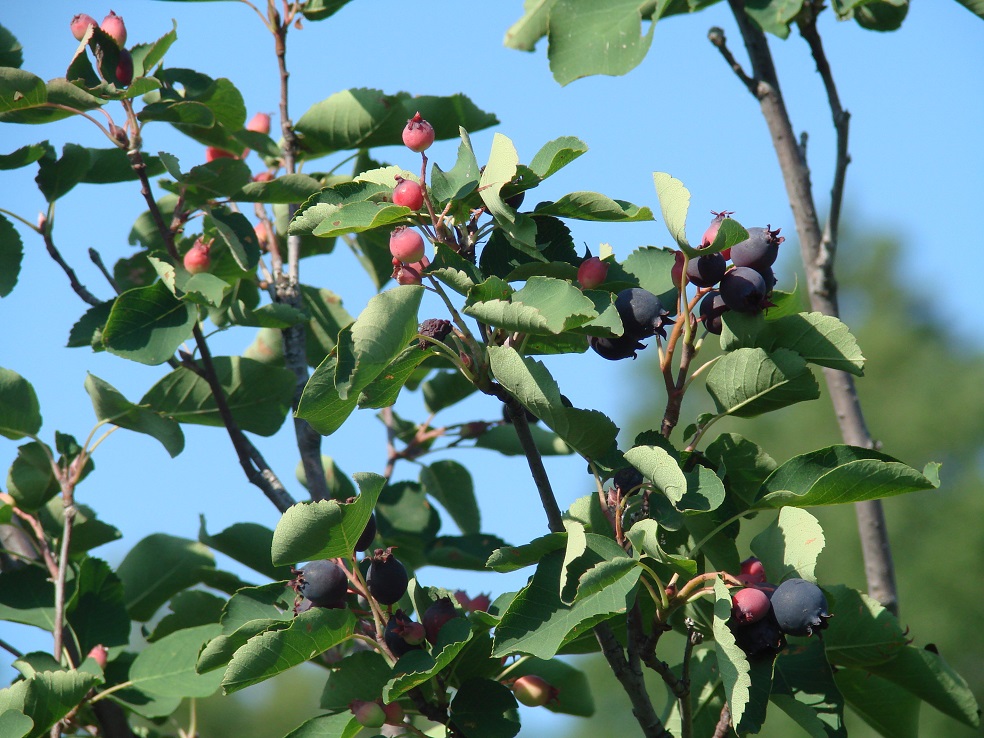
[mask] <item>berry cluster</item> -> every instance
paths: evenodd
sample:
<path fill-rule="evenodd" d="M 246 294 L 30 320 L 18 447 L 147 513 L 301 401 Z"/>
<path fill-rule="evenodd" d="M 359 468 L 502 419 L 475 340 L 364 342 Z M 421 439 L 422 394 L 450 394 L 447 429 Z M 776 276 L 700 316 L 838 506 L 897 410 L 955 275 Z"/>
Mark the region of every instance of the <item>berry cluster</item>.
<path fill-rule="evenodd" d="M 645 347 L 640 340 L 654 336 L 666 337 L 665 327 L 674 321 L 668 317 L 669 312 L 665 309 L 656 295 L 642 288 L 634 287 L 620 291 L 615 300 L 615 307 L 621 319 L 624 331 L 622 336 L 611 338 L 593 336 L 589 337 L 589 346 L 605 359 L 618 360 L 636 356 L 637 352 Z"/>
<path fill-rule="evenodd" d="M 72 33 L 76 40 L 83 41 L 90 27 L 97 27 L 114 41 L 118 50 L 118 56 L 117 67 L 115 71 L 115 83 L 122 87 L 127 87 L 132 83 L 134 71 L 133 60 L 131 54 L 125 47 L 127 36 L 127 31 L 122 17 L 111 10 L 101 24 L 97 24 L 94 18 L 84 13 L 77 14 L 71 19 L 70 28 Z"/>
<path fill-rule="evenodd" d="M 776 586 L 767 582 L 764 569 L 760 561 L 754 557 L 742 562 L 739 578 L 746 586 L 732 593 L 732 612 L 728 625 L 735 637 L 737 644 L 751 660 L 773 658 L 786 647 L 786 636 L 809 636 L 826 628 L 830 614 L 825 596 L 817 585 L 799 578 L 789 579 Z"/>
<path fill-rule="evenodd" d="M 425 254 L 425 243 L 423 237 L 415 230 L 407 226 L 399 226 L 391 232 L 389 244 L 394 269 L 392 276 L 400 285 L 421 285 L 423 270 L 430 264 Z M 404 144 L 412 151 L 422 153 L 432 145 L 436 135 L 432 126 L 417 112 L 407 123 L 402 135 Z M 420 183 L 395 175 L 396 184 L 391 197 L 394 204 L 415 211 L 421 210 L 425 203 L 426 191 Z"/>
<path fill-rule="evenodd" d="M 702 255 L 686 262 L 686 280 L 700 289 L 708 289 L 718 285 L 717 289 L 706 292 L 699 306 L 700 317 L 708 332 L 719 335 L 722 330 L 722 315 L 729 310 L 753 315 L 773 305 L 769 299 L 776 280 L 772 267 L 778 256 L 779 245 L 786 239 L 779 235 L 780 229 L 771 230 L 771 226 L 747 228 L 748 238 L 730 248 L 714 254 Z M 702 238 L 701 249 L 713 243 L 723 221 L 731 215 L 730 210 L 714 213 L 715 217 Z M 678 285 L 682 283 L 684 255 L 677 251 L 677 261 L 673 269 L 673 282 Z M 733 266 L 728 268 L 729 259 Z"/>

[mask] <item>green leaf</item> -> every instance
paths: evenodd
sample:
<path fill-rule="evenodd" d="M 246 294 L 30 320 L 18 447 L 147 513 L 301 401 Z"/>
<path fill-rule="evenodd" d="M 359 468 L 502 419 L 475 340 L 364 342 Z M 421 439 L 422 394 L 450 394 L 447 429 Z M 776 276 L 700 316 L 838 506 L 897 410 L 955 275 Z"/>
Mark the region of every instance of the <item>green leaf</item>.
<path fill-rule="evenodd" d="M 560 595 L 560 579 L 564 561 L 564 553 L 557 551 L 542 557 L 532 580 L 512 601 L 495 631 L 493 655 L 497 657 L 519 652 L 546 659 L 554 656 L 564 643 L 587 631 L 594 625 L 616 613 L 624 613 L 633 601 L 640 569 L 636 568 L 634 576 L 623 576 L 606 589 L 568 605 L 562 602 Z M 579 558 L 576 568 L 568 569 L 568 579 L 577 580 L 578 575 L 608 556 L 619 555 L 608 548 L 607 543 L 619 550 L 614 542 L 589 533 L 591 553 Z M 596 549 L 606 552 L 601 555 Z"/>
<path fill-rule="evenodd" d="M 421 467 L 420 482 L 425 492 L 438 501 L 451 516 L 463 534 L 478 534 L 481 528 L 480 513 L 475 494 L 471 476 L 466 467 L 452 460 L 442 460 Z"/>
<path fill-rule="evenodd" d="M 262 574 L 274 580 L 287 580 L 291 576 L 289 567 L 277 567 L 273 565 L 270 553 L 274 532 L 262 525 L 255 523 L 237 523 L 214 535 L 208 534 L 204 515 L 200 515 L 200 526 L 198 540 L 213 549 L 220 552 Z"/>
<path fill-rule="evenodd" d="M 86 149 L 89 157 L 89 166 L 82 175 L 80 182 L 94 184 L 105 184 L 137 180 L 138 176 L 131 164 L 124 149 L 115 147 L 104 149 L 90 148 Z M 142 158 L 146 168 L 146 174 L 151 177 L 162 174 L 165 170 L 162 161 L 157 157 L 144 154 Z"/>
<path fill-rule="evenodd" d="M 832 666 L 869 669 L 891 661 L 907 643 L 907 630 L 902 628 L 897 619 L 873 599 L 843 585 L 824 586 L 829 595 L 828 602 L 833 615 L 823 635 L 827 658 Z"/>
<path fill-rule="evenodd" d="M 442 536 L 435 538 L 425 551 L 427 563 L 445 568 L 478 571 L 485 571 L 488 559 L 495 551 L 505 545 L 505 541 L 493 535 L 476 533 L 460 536 Z"/>
<path fill-rule="evenodd" d="M 12 738 L 23 738 L 29 735 L 34 726 L 34 721 L 29 717 L 17 710 L 13 709 L 6 709 L 0 713 L 0 734 Z"/>
<path fill-rule="evenodd" d="M 803 0 L 749 0 L 745 6 L 745 12 L 761 29 L 784 39 L 789 35 L 790 26 L 802 9 Z"/>
<path fill-rule="evenodd" d="M 548 534 L 535 539 L 529 543 L 519 546 L 506 546 L 496 550 L 489 558 L 487 562 L 487 568 L 500 573 L 514 571 L 535 564 L 545 557 L 545 555 L 565 547 L 567 536 L 566 532 L 562 533 L 558 532 Z"/>
<path fill-rule="evenodd" d="M 333 500 L 299 503 L 292 506 L 283 514 L 274 531 L 271 546 L 273 564 L 279 566 L 305 561 L 350 556 L 369 519 L 385 483 L 385 478 L 369 473 L 360 473 L 353 475 L 360 489 L 360 494 L 352 504 L 343 504 Z"/>
<path fill-rule="evenodd" d="M 783 652 L 776 658 L 774 680 L 771 700 L 811 736 L 819 738 L 847 738 L 847 731 L 844 725 L 844 699 L 835 683 L 835 676 L 826 658 L 822 641 L 811 639 Z"/>
<path fill-rule="evenodd" d="M 233 199 L 238 202 L 281 203 L 302 203 L 322 190 L 322 184 L 316 179 L 306 174 L 284 174 L 269 182 L 251 182 L 243 186 L 241 190 L 234 195 Z"/>
<path fill-rule="evenodd" d="M 36 435 L 40 430 L 42 423 L 38 398 L 32 385 L 20 375 L 11 370 L 0 367 L 0 434 L 11 440 L 17 440 L 28 435 Z"/>
<path fill-rule="evenodd" d="M 17 282 L 23 258 L 23 243 L 20 235 L 7 218 L 0 214 L 0 298 L 5 297 L 10 294 Z"/>
<path fill-rule="evenodd" d="M 404 349 L 416 333 L 418 323 L 417 312 L 423 292 L 423 288 L 416 286 L 401 286 L 372 297 L 353 325 L 345 329 L 339 335 L 338 360 L 335 370 L 335 387 L 341 400 L 357 395 Z"/>
<path fill-rule="evenodd" d="M 495 378 L 529 410 L 553 430 L 570 446 L 585 458 L 600 458 L 613 446 L 618 429 L 612 421 L 599 411 L 566 408 L 560 398 L 559 387 L 541 362 L 520 355 L 515 349 L 507 347 L 489 347 L 490 364 Z"/>
<path fill-rule="evenodd" d="M 481 175 L 479 192 L 485 205 L 503 234 L 513 246 L 536 259 L 546 261 L 539 253 L 536 244 L 536 224 L 529 216 L 518 213 L 503 200 L 500 190 L 515 177 L 519 161 L 518 154 L 512 141 L 500 133 L 496 133 L 493 138 L 489 161 Z"/>
<path fill-rule="evenodd" d="M 39 160 L 39 171 L 36 181 L 47 202 L 51 203 L 63 196 L 82 180 L 90 166 L 90 158 L 89 151 L 84 147 L 72 143 L 64 144 L 62 158 L 56 159 L 51 151 Z"/>
<path fill-rule="evenodd" d="M 921 473 L 887 455 L 871 450 L 858 447 L 835 445 L 792 458 L 773 472 L 764 482 L 754 506 L 760 508 L 793 505 L 800 507 L 837 504 L 875 499 L 939 487 L 937 465 L 931 464 Z"/>
<path fill-rule="evenodd" d="M 88 653 L 93 647 L 100 644 L 107 647 L 124 646 L 129 643 L 131 622 L 124 604 L 124 593 L 122 582 L 104 561 L 86 556 L 80 563 L 75 582 L 75 589 L 66 605 L 67 621 L 77 639 L 80 652 Z"/>
<path fill-rule="evenodd" d="M 320 707 L 329 710 L 347 711 L 350 703 L 354 700 L 373 701 L 382 693 L 383 688 L 390 679 L 393 670 L 381 653 L 371 650 L 352 653 L 333 665 L 321 696 Z"/>
<path fill-rule="evenodd" d="M 751 541 L 750 547 L 753 554 L 760 559 L 769 575 L 770 581 L 779 582 L 791 577 L 801 578 L 816 583 L 815 570 L 817 559 L 825 544 L 823 531 L 818 521 L 809 512 L 793 507 L 783 507 L 774 521 Z"/>
<path fill-rule="evenodd" d="M 10 31 L 2 26 L 0 26 L 0 67 L 15 68 L 19 68 L 23 62 L 23 54 L 21 45 Z"/>
<path fill-rule="evenodd" d="M 176 22 L 172 21 L 173 28 L 154 42 L 147 44 L 135 44 L 130 50 L 134 65 L 134 77 L 138 78 L 149 74 L 153 69 L 163 58 L 169 48 L 177 39 Z"/>
<path fill-rule="evenodd" d="M 529 169 L 533 172 L 542 180 L 546 179 L 588 151 L 588 146 L 578 138 L 570 136 L 563 136 L 549 142 L 542 147 L 529 163 Z"/>
<path fill-rule="evenodd" d="M 675 507 L 682 501 L 687 492 L 688 482 L 677 461 L 663 448 L 656 446 L 637 446 L 625 452 L 625 460 L 639 471 L 659 490 L 665 495 Z"/>
<path fill-rule="evenodd" d="M 234 418 L 242 430 L 265 436 L 273 435 L 281 427 L 290 408 L 296 384 L 294 373 L 281 367 L 268 365 L 241 357 L 220 357 L 212 357 L 216 374 Z M 141 403 L 182 423 L 220 427 L 224 425 L 216 404 L 212 389 L 204 378 L 187 368 L 179 367 L 162 378 L 141 398 Z"/>
<path fill-rule="evenodd" d="M 425 683 L 447 667 L 472 638 L 470 622 L 463 618 L 454 618 L 442 627 L 432 655 L 423 650 L 414 650 L 401 657 L 393 669 L 399 673 L 389 680 L 383 690 L 382 695 L 384 702 L 392 702 L 412 689 Z"/>
<path fill-rule="evenodd" d="M 710 459 L 718 463 L 725 473 L 724 478 L 729 491 L 736 494 L 747 506 L 754 500 L 759 489 L 765 480 L 777 467 L 776 461 L 756 444 L 735 433 L 720 434 L 707 448 L 704 454 Z"/>
<path fill-rule="evenodd" d="M 579 191 L 565 195 L 556 202 L 547 201 L 538 204 L 534 212 L 538 215 L 550 215 L 587 221 L 610 222 L 637 222 L 654 220 L 652 212 L 648 207 L 641 207 L 622 200 L 614 200 L 596 192 Z"/>
<path fill-rule="evenodd" d="M 195 668 L 199 652 L 205 642 L 218 635 L 221 629 L 217 623 L 177 631 L 151 644 L 137 655 L 129 671 L 129 678 L 138 689 L 149 694 L 162 697 L 186 697 L 203 698 L 215 693 L 222 676 L 220 672 L 209 674 L 199 674 Z"/>
<path fill-rule="evenodd" d="M 17 454 L 8 472 L 7 481 L 8 492 L 17 504 L 18 508 L 31 512 L 38 510 L 59 493 L 60 487 L 52 468 L 51 451 L 40 442 L 33 441 L 18 447 Z"/>
<path fill-rule="evenodd" d="M 0 170 L 11 170 L 23 167 L 35 162 L 44 156 L 48 152 L 53 151 L 47 140 L 36 144 L 23 146 L 9 154 L 0 155 Z M 2 27 L 0 27 L 0 33 L 2 33 Z"/>
<path fill-rule="evenodd" d="M 48 734 L 51 727 L 81 703 L 90 689 L 101 681 L 99 677 L 82 671 L 70 670 L 39 672 L 5 690 L 0 691 L 0 714 L 13 710 L 24 713 L 33 721 L 33 730 L 28 734 L 29 738 L 39 738 Z M 0 727 L 5 727 L 1 722 Z"/>
<path fill-rule="evenodd" d="M 568 282 L 544 277 L 531 277 L 523 288 L 512 294 L 508 300 L 492 300 L 480 301 L 470 296 L 464 312 L 480 321 L 507 330 L 537 335 L 558 334 L 580 326 L 598 317 L 592 301 L 583 295 L 581 291 Z"/>
<path fill-rule="evenodd" d="M 409 567 L 415 569 L 425 565 L 428 560 L 427 551 L 436 539 L 441 522 L 437 511 L 418 484 L 411 482 L 399 482 L 387 486 L 381 493 L 376 506 L 377 529 L 385 547 L 398 547 L 400 560 Z"/>
<path fill-rule="evenodd" d="M 285 738 L 354 738 L 363 728 L 349 711 L 333 715 L 322 715 L 307 720 L 288 734 Z M 302 7 L 306 8 L 311 4 L 310 0 Z M 322 0 L 314 0 L 316 4 Z"/>
<path fill-rule="evenodd" d="M 858 669 L 838 669 L 833 676 L 838 690 L 854 711 L 881 735 L 896 738 L 919 738 L 919 717 L 921 701 L 912 694 L 890 681 Z"/>
<path fill-rule="evenodd" d="M 626 534 L 635 549 L 660 564 L 673 574 L 678 574 L 688 580 L 697 575 L 697 563 L 692 559 L 668 553 L 664 551 L 659 542 L 661 527 L 656 520 L 647 518 L 636 521 Z"/>
<path fill-rule="evenodd" d="M 144 538 L 129 551 L 117 569 L 117 574 L 123 583 L 127 609 L 134 620 L 145 622 L 173 595 L 200 582 L 205 570 L 214 568 L 214 559 L 206 547 L 197 542 L 161 533 L 157 533 Z"/>
<path fill-rule="evenodd" d="M 709 371 L 706 380 L 706 387 L 716 406 L 719 414 L 741 417 L 752 417 L 799 402 L 818 398 L 820 393 L 816 379 L 801 356 L 784 348 L 769 353 L 760 348 L 742 348 L 722 356 Z"/>
<path fill-rule="evenodd" d="M 693 255 L 686 237 L 686 220 L 690 202 L 690 193 L 681 181 L 664 172 L 655 172 L 653 176 L 655 186 L 665 224 L 671 235 L 677 243 L 689 255 Z"/>
<path fill-rule="evenodd" d="M 149 642 L 155 642 L 172 633 L 186 629 L 219 622 L 225 605 L 226 600 L 201 590 L 186 590 L 172 597 L 168 605 L 170 612 L 159 621 L 151 634 L 146 637 Z"/>
<path fill-rule="evenodd" d="M 674 251 L 668 248 L 657 248 L 649 246 L 637 249 L 630 254 L 621 266 L 629 277 L 634 277 L 639 286 L 657 296 L 663 306 L 673 314 L 677 313 L 677 289 L 672 283 L 671 271 L 675 260 Z M 609 268 L 609 281 L 616 279 L 616 269 Z"/>
<path fill-rule="evenodd" d="M 158 282 L 149 286 L 128 290 L 116 298 L 102 334 L 102 340 L 107 350 L 114 354 L 143 364 L 154 365 L 163 363 L 173 356 L 178 347 L 191 336 L 193 328 L 197 320 L 197 311 L 194 305 L 177 300 L 163 283 Z"/>
<path fill-rule="evenodd" d="M 54 632 L 54 585 L 48 578 L 48 572 L 40 567 L 30 566 L 20 569 L 8 570 L 0 573 L 0 619 L 33 626 L 50 632 Z"/>
<path fill-rule="evenodd" d="M 980 18 L 984 19 L 984 0 L 957 0 L 958 2 Z"/>
<path fill-rule="evenodd" d="M 475 447 L 493 450 L 505 455 L 519 456 L 525 453 L 513 428 L 506 426 L 497 426 L 488 429 L 476 439 Z M 539 425 L 530 425 L 530 431 L 537 449 L 542 456 L 570 455 L 573 451 L 557 434 L 539 427 Z"/>
<path fill-rule="evenodd" d="M 463 143 L 459 144 L 456 162 L 453 168 L 447 172 L 443 171 L 436 161 L 432 164 L 431 179 L 428 189 L 429 195 L 438 202 L 443 203 L 453 200 L 461 200 L 477 188 L 480 177 L 479 166 L 467 132 L 463 128 L 460 133 Z"/>
<path fill-rule="evenodd" d="M 864 357 L 855 339 L 845 324 L 835 317 L 813 312 L 787 316 L 768 323 L 769 332 L 773 336 L 775 346 L 789 349 L 801 355 L 807 362 L 847 372 L 857 376 L 863 376 Z"/>
<path fill-rule="evenodd" d="M 252 638 L 269 630 L 287 627 L 293 616 L 292 605 L 296 594 L 281 582 L 259 587 L 243 588 L 236 592 L 224 607 L 221 617 L 222 634 L 209 641 L 201 651 L 196 668 L 199 673 L 204 673 L 228 664 L 236 652 Z"/>
<path fill-rule="evenodd" d="M 535 50 L 535 46 L 538 40 L 547 34 L 549 13 L 557 0 L 524 0 L 524 15 L 508 29 L 503 42 L 505 46 L 515 49 L 531 52 Z"/>
<path fill-rule="evenodd" d="M 249 272 L 255 269 L 259 259 L 260 250 L 258 240 L 252 225 L 240 212 L 230 212 L 217 208 L 211 210 L 209 215 L 204 216 L 203 225 L 208 233 L 214 232 L 218 237 L 229 249 L 238 266 L 243 270 Z M 212 164 L 229 160 L 221 159 Z"/>
<path fill-rule="evenodd" d="M 43 104 L 47 98 L 47 91 L 44 80 L 31 73 L 10 67 L 0 67 L 0 121 L 9 121 L 7 113 Z"/>
<path fill-rule="evenodd" d="M 474 679 L 460 685 L 450 705 L 450 718 L 465 738 L 511 738 L 519 733 L 520 729 L 516 700 L 511 691 L 499 682 L 486 679 Z"/>
<path fill-rule="evenodd" d="M 221 686 L 226 695 L 273 677 L 318 655 L 349 638 L 357 627 L 357 620 L 349 610 L 333 610 L 322 608 L 314 608 L 297 615 L 286 629 L 268 631 L 252 638 L 236 652 L 222 678 Z"/>
<path fill-rule="evenodd" d="M 172 458 L 180 454 L 184 447 L 184 437 L 179 425 L 173 420 L 144 407 L 129 402 L 120 392 L 103 380 L 89 373 L 85 381 L 85 388 L 92 401 L 97 420 L 101 422 L 107 422 L 122 428 L 149 435 L 161 442 Z"/>
<path fill-rule="evenodd" d="M 422 363 L 435 354 L 434 350 L 422 350 L 418 344 L 412 344 L 404 349 L 370 384 L 363 389 L 358 402 L 359 407 L 377 409 L 393 406 L 404 386 L 417 375 L 418 368 Z"/>
<path fill-rule="evenodd" d="M 429 379 L 422 383 L 421 388 L 427 412 L 434 413 L 453 405 L 476 392 L 476 386 L 457 370 L 435 372 Z"/>
<path fill-rule="evenodd" d="M 637 66 L 649 51 L 656 23 L 643 35 L 640 3 L 636 0 L 608 0 L 602 13 L 593 0 L 557 0 L 549 13 L 549 41 L 548 54 L 551 72 L 559 84 L 564 85 L 582 77 L 599 74 L 618 76 L 626 74 Z"/>
<path fill-rule="evenodd" d="M 314 430 L 323 435 L 330 435 L 340 428 L 357 406 L 359 397 L 357 393 L 349 393 L 345 399 L 341 398 L 335 386 L 335 376 L 338 363 L 335 355 L 329 355 L 313 373 L 304 388 L 295 416 L 308 422 Z"/>

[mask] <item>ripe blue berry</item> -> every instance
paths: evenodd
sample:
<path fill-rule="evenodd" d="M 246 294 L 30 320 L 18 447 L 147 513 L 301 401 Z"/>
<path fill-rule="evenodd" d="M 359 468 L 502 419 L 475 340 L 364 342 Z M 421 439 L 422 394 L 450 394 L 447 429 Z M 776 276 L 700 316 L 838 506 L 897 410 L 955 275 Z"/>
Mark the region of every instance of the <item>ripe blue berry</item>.
<path fill-rule="evenodd" d="M 667 316 L 668 312 L 662 305 L 658 297 L 644 289 L 635 287 L 623 290 L 616 295 L 615 306 L 623 323 L 625 336 L 631 336 L 637 340 L 658 334 L 665 338 L 665 325 L 673 323 Z"/>
<path fill-rule="evenodd" d="M 364 529 L 354 547 L 355 552 L 362 552 L 368 549 L 374 540 L 377 530 L 375 515 L 372 513 Z"/>
<path fill-rule="evenodd" d="M 612 338 L 593 336 L 588 337 L 589 346 L 597 353 L 604 358 L 612 361 L 630 358 L 636 359 L 637 351 L 644 349 L 645 345 L 641 343 L 633 336 L 624 335 L 619 337 Z"/>
<path fill-rule="evenodd" d="M 727 267 L 726 259 L 719 253 L 702 256 L 689 260 L 686 272 L 688 280 L 691 284 L 701 288 L 711 287 L 719 282 L 725 274 Z"/>
<path fill-rule="evenodd" d="M 815 632 L 826 628 L 830 615 L 826 599 L 821 589 L 813 583 L 797 578 L 782 582 L 772 595 L 771 602 L 778 625 L 785 634 L 799 636 L 810 636 Z"/>
<path fill-rule="evenodd" d="M 405 567 L 392 553 L 390 549 L 376 551 L 376 555 L 372 558 L 366 578 L 369 592 L 380 604 L 391 605 L 399 601 L 407 591 L 409 577 Z"/>
<path fill-rule="evenodd" d="M 722 279 L 720 285 L 720 294 L 726 306 L 738 312 L 749 313 L 757 313 L 769 306 L 767 296 L 770 291 L 763 276 L 753 269 L 746 267 L 736 267 L 728 272 Z"/>
<path fill-rule="evenodd" d="M 779 245 L 786 239 L 778 235 L 781 229 L 773 231 L 768 228 L 753 227 L 747 229 L 749 236 L 746 240 L 733 246 L 730 253 L 731 260 L 734 265 L 748 267 L 755 269 L 763 269 L 771 266 L 777 260 Z"/>
<path fill-rule="evenodd" d="M 718 291 L 712 291 L 707 293 L 701 301 L 699 308 L 700 315 L 703 323 L 708 332 L 717 335 L 721 334 L 723 327 L 722 316 L 729 309 Z"/>
<path fill-rule="evenodd" d="M 317 560 L 311 562 L 300 571 L 295 582 L 297 592 L 309 600 L 316 606 L 335 609 L 345 608 L 345 599 L 348 587 L 347 577 L 343 569 L 331 560 Z"/>

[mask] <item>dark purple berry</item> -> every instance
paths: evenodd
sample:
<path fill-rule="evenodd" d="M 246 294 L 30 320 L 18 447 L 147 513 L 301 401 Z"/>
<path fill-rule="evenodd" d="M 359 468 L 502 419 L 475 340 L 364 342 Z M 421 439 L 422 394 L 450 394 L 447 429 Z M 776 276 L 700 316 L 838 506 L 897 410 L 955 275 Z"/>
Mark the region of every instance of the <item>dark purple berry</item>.
<path fill-rule="evenodd" d="M 452 331 L 452 325 L 450 321 L 442 319 L 426 319 L 421 324 L 418 331 L 421 336 L 432 338 L 439 341 L 443 341 Z M 419 342 L 419 347 L 423 350 L 427 349 L 431 344 L 427 341 L 421 338 Z"/>
<path fill-rule="evenodd" d="M 770 606 L 769 597 L 762 591 L 758 589 L 747 587 L 734 592 L 732 596 L 732 619 L 739 624 L 750 624 L 762 619 L 768 614 Z"/>
<path fill-rule="evenodd" d="M 459 616 L 457 611 L 449 597 L 443 597 L 427 608 L 422 617 L 422 621 L 426 634 L 426 640 L 432 644 L 436 644 L 439 632 L 444 625 L 451 620 Z"/>
<path fill-rule="evenodd" d="M 629 358 L 635 359 L 638 351 L 644 349 L 645 345 L 632 336 L 623 335 L 619 337 L 612 338 L 593 336 L 588 337 L 589 346 L 602 357 L 609 360 L 619 360 Z"/>
<path fill-rule="evenodd" d="M 410 651 L 422 648 L 422 643 L 424 639 L 423 627 L 410 619 L 403 610 L 397 610 L 390 618 L 384 630 L 384 639 L 387 646 L 397 659 Z"/>
<path fill-rule="evenodd" d="M 625 496 L 638 491 L 639 486 L 643 484 L 644 480 L 643 474 L 633 467 L 624 467 L 615 472 L 613 479 L 613 486 L 618 492 L 620 496 Z"/>
<path fill-rule="evenodd" d="M 753 227 L 747 229 L 749 236 L 746 240 L 734 245 L 731 250 L 730 255 L 731 260 L 734 265 L 748 267 L 755 269 L 763 269 L 772 265 L 777 260 L 779 245 L 786 239 L 778 235 L 781 229 L 773 231 L 768 228 Z"/>
<path fill-rule="evenodd" d="M 757 621 L 747 624 L 741 624 L 729 619 L 728 625 L 735 637 L 738 647 L 752 660 L 762 660 L 774 658 L 786 647 L 786 640 L 774 617 L 770 612 L 767 616 Z"/>
<path fill-rule="evenodd" d="M 772 608 L 779 626 L 785 634 L 797 636 L 809 636 L 817 631 L 825 629 L 830 615 L 826 599 L 822 591 L 816 584 L 797 578 L 782 582 L 772 595 Z"/>
<path fill-rule="evenodd" d="M 406 569 L 402 563 L 393 556 L 391 549 L 377 549 L 371 561 L 366 579 L 370 595 L 380 603 L 386 605 L 391 605 L 399 601 L 407 591 L 409 577 Z"/>
<path fill-rule="evenodd" d="M 767 299 L 769 289 L 762 275 L 753 269 L 746 267 L 736 267 L 728 272 L 722 279 L 719 288 L 721 297 L 727 307 L 738 312 L 749 313 L 758 313 L 770 305 Z"/>
<path fill-rule="evenodd" d="M 298 572 L 293 584 L 297 592 L 317 606 L 326 608 L 339 609 L 344 608 L 348 585 L 348 580 L 345 572 L 341 567 L 331 560 L 317 560 L 311 562 Z"/>
<path fill-rule="evenodd" d="M 699 308 L 700 315 L 703 323 L 708 332 L 716 335 L 720 335 L 723 328 L 722 316 L 729 309 L 718 291 L 712 291 L 707 293 L 701 301 Z"/>
<path fill-rule="evenodd" d="M 366 525 L 355 545 L 354 550 L 358 552 L 366 551 L 371 545 L 376 535 L 377 529 L 376 521 L 374 513 L 371 513 Z"/>
<path fill-rule="evenodd" d="M 637 340 L 658 334 L 665 338 L 665 326 L 674 322 L 668 318 L 668 312 L 662 305 L 658 297 L 647 290 L 636 287 L 624 289 L 616 295 L 615 306 L 623 323 L 625 336 L 631 336 Z"/>
<path fill-rule="evenodd" d="M 688 280 L 691 284 L 701 288 L 711 287 L 721 280 L 727 269 L 726 259 L 719 253 L 697 257 L 689 260 L 686 271 Z"/>

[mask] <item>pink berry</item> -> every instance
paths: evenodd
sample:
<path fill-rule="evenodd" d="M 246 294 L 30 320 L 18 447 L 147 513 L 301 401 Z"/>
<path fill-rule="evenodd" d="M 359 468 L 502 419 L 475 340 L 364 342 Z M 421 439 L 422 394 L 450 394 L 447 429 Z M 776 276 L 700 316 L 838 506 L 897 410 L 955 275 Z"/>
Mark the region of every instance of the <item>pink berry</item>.
<path fill-rule="evenodd" d="M 415 211 L 422 207 L 424 198 L 423 194 L 423 190 L 419 184 L 410 180 L 406 180 L 401 177 L 397 177 L 397 184 L 393 193 L 393 201 L 396 205 L 410 208 Z"/>
<path fill-rule="evenodd" d="M 682 251 L 674 251 L 675 262 L 671 270 L 671 276 L 672 284 L 678 288 L 680 287 L 683 273 L 684 255 Z"/>
<path fill-rule="evenodd" d="M 274 179 L 274 175 L 268 171 L 256 173 L 252 178 L 254 182 L 269 182 Z"/>
<path fill-rule="evenodd" d="M 116 14 L 114 11 L 110 10 L 110 14 L 105 17 L 100 26 L 103 31 L 108 35 L 113 38 L 117 45 L 120 49 L 124 48 L 127 37 L 127 33 L 124 22 L 122 17 Z"/>
<path fill-rule="evenodd" d="M 349 706 L 358 723 L 364 727 L 371 728 L 379 728 L 386 722 L 386 714 L 382 706 L 378 703 L 374 701 L 370 702 L 359 700 L 354 700 Z"/>
<path fill-rule="evenodd" d="M 542 706 L 557 698 L 558 690 L 541 677 L 534 675 L 526 675 L 516 679 L 513 685 L 513 690 L 517 700 L 524 705 L 532 707 Z"/>
<path fill-rule="evenodd" d="M 408 122 L 402 133 L 402 138 L 405 145 L 411 150 L 415 152 L 423 152 L 432 145 L 435 139 L 435 132 L 431 124 L 424 120 L 418 111 Z"/>
<path fill-rule="evenodd" d="M 725 219 L 733 215 L 733 211 L 710 211 L 715 216 L 711 223 L 706 230 L 702 237 L 700 248 L 704 248 L 710 246 L 715 239 L 720 228 L 721 222 Z M 726 249 L 721 252 L 725 259 L 730 259 L 730 249 Z"/>
<path fill-rule="evenodd" d="M 396 702 L 391 702 L 393 703 L 384 704 L 382 708 L 386 717 L 385 723 L 389 725 L 404 725 L 405 714 L 401 705 Z"/>
<path fill-rule="evenodd" d="M 88 654 L 88 657 L 93 659 L 99 667 L 101 669 L 106 670 L 108 651 L 106 647 L 100 644 L 93 647 Z"/>
<path fill-rule="evenodd" d="M 183 263 L 186 270 L 194 275 L 203 272 L 208 271 L 211 265 L 211 259 L 209 254 L 211 243 L 198 239 L 185 255 L 183 259 Z"/>
<path fill-rule="evenodd" d="M 85 13 L 81 13 L 74 16 L 70 25 L 71 31 L 76 40 L 82 40 L 90 26 L 97 26 L 95 19 Z"/>
<path fill-rule="evenodd" d="M 604 282 L 608 271 L 609 265 L 601 260 L 599 257 L 590 257 L 582 262 L 578 269 L 577 276 L 578 281 L 584 289 L 593 289 Z"/>
<path fill-rule="evenodd" d="M 749 587 L 735 591 L 732 597 L 732 616 L 737 623 L 746 624 L 757 622 L 766 616 L 770 608 L 770 601 L 768 595 L 760 589 Z"/>
<path fill-rule="evenodd" d="M 742 582 L 748 585 L 763 583 L 767 581 L 767 577 L 762 563 L 757 557 L 751 557 L 741 562 L 741 568 L 739 578 Z"/>
<path fill-rule="evenodd" d="M 418 232 L 405 226 L 397 228 L 392 232 L 389 243 L 391 254 L 402 262 L 408 264 L 419 261 L 424 257 L 425 247 L 423 239 Z"/>
<path fill-rule="evenodd" d="M 133 59 L 129 51 L 125 49 L 121 49 L 119 53 L 118 64 L 116 70 L 116 78 L 117 82 L 120 86 L 127 87 L 132 83 L 134 71 Z"/>
<path fill-rule="evenodd" d="M 254 115 L 252 119 L 246 124 L 246 130 L 265 134 L 269 134 L 271 129 L 271 118 L 269 114 L 260 112 Z"/>
<path fill-rule="evenodd" d="M 220 158 L 237 158 L 233 153 L 216 147 L 209 146 L 206 150 L 206 162 L 211 162 Z"/>
<path fill-rule="evenodd" d="M 458 602 L 465 610 L 470 612 L 479 611 L 487 612 L 491 604 L 491 600 L 489 595 L 483 593 L 471 598 L 462 590 L 455 591 L 455 597 Z M 480 435 L 486 431 L 488 427 L 488 423 L 470 423 L 466 426 L 481 425 L 480 432 L 476 432 L 472 431 L 472 437 Z M 462 435 L 466 435 L 466 430 L 463 426 Z"/>

